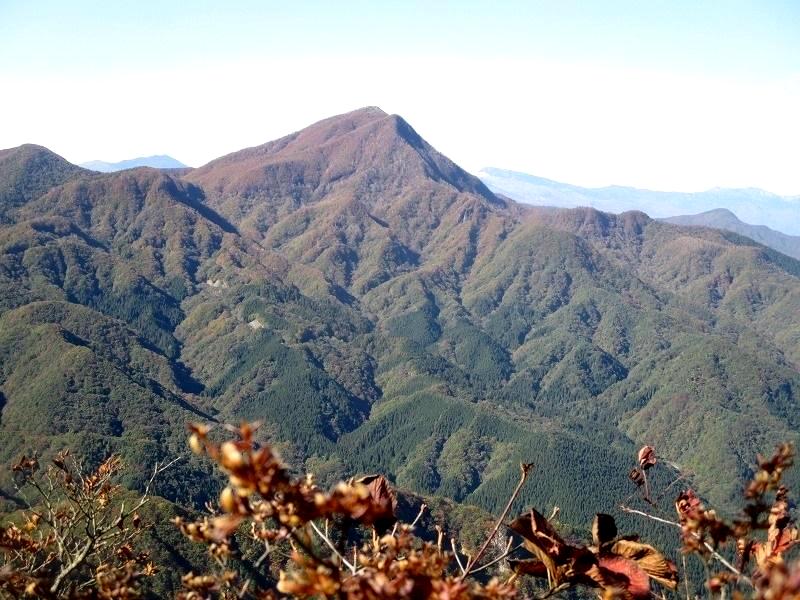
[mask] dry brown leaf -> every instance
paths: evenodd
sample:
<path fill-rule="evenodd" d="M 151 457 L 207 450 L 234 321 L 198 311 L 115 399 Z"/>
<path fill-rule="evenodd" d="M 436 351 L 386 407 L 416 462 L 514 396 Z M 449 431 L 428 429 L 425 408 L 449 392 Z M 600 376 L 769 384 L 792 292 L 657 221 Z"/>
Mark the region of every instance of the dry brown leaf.
<path fill-rule="evenodd" d="M 592 536 L 593 542 L 598 548 L 616 538 L 618 534 L 618 530 L 614 518 L 610 515 L 602 513 L 595 514 L 592 526 Z"/>
<path fill-rule="evenodd" d="M 635 561 L 638 566 L 650 577 L 671 590 L 676 588 L 678 580 L 677 570 L 674 564 L 652 546 L 635 541 L 622 539 L 614 543 L 610 550 L 612 554 Z"/>
<path fill-rule="evenodd" d="M 220 541 L 224 540 L 237 529 L 239 525 L 242 521 L 242 517 L 231 515 L 222 515 L 211 520 L 212 526 L 212 530 L 211 537 L 216 541 Z"/>
<path fill-rule="evenodd" d="M 656 457 L 655 450 L 652 446 L 646 445 L 641 448 L 638 453 L 638 459 L 640 467 L 644 470 L 647 470 L 656 464 Z"/>
<path fill-rule="evenodd" d="M 526 548 L 544 563 L 552 580 L 557 582 L 558 574 L 558 560 L 565 552 L 566 544 L 545 517 L 532 508 L 528 514 L 520 516 L 509 525 L 510 529 L 523 537 Z"/>
<path fill-rule="evenodd" d="M 546 578 L 548 572 L 545 563 L 537 558 L 533 558 L 529 559 L 513 559 L 509 560 L 509 567 L 516 573 L 522 575 L 527 575 L 539 578 Z"/>
<path fill-rule="evenodd" d="M 770 562 L 781 562 L 785 552 L 800 542 L 800 533 L 791 518 L 787 496 L 787 491 L 785 487 L 781 487 L 778 491 L 768 519 L 769 524 L 767 541 L 754 544 L 754 555 L 760 570 L 764 571 Z"/>
<path fill-rule="evenodd" d="M 700 500 L 692 489 L 688 489 L 680 493 L 675 504 L 677 514 L 678 512 L 679 517 L 684 518 L 698 510 L 702 510 L 702 504 Z"/>

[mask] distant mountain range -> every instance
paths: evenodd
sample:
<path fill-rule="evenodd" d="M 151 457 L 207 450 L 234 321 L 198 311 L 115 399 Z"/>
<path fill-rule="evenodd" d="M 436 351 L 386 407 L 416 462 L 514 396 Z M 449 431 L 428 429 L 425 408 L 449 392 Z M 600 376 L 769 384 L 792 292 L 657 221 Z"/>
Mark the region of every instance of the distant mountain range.
<path fill-rule="evenodd" d="M 98 160 L 82 163 L 78 166 L 91 170 L 101 172 L 113 172 L 140 167 L 149 167 L 161 169 L 172 169 L 189 168 L 185 164 L 167 155 L 152 155 L 154 156 L 140 157 L 113 163 Z"/>
<path fill-rule="evenodd" d="M 653 191 L 621 186 L 612 186 L 600 188 L 587 188 L 563 183 L 519 172 L 489 167 L 481 170 L 477 175 L 493 191 L 518 201 L 532 204 L 568 208 L 588 206 L 607 212 L 620 213 L 631 210 L 640 210 L 655 218 L 662 218 L 694 214 L 721 208 L 729 209 L 744 222 L 766 226 L 789 235 L 800 235 L 800 197 L 784 197 L 758 189 L 729 189 L 717 188 L 703 192 L 689 193 Z"/>
<path fill-rule="evenodd" d="M 800 236 L 787 235 L 762 225 L 752 225 L 741 221 L 734 213 L 727 209 L 721 208 L 693 215 L 684 215 L 665 218 L 664 221 L 679 225 L 708 227 L 730 231 L 742 235 L 794 258 L 800 259 Z"/>

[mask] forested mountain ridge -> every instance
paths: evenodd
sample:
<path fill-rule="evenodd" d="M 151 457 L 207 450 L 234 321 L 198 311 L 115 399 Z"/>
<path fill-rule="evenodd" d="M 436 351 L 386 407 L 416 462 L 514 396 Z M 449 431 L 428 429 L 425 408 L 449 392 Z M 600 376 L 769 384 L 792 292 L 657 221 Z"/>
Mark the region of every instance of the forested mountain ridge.
<path fill-rule="evenodd" d="M 680 225 L 711 227 L 734 232 L 754 240 L 796 259 L 800 259 L 800 236 L 794 235 L 787 235 L 762 225 L 753 225 L 743 222 L 732 212 L 726 209 L 715 209 L 706 212 L 690 215 L 684 215 L 666 218 L 665 221 Z"/>
<path fill-rule="evenodd" d="M 20 172 L 19 149 L 0 152 L 3 225 L 0 229 L 0 338 L 0 427 L 2 459 L 28 448 L 77 444 L 96 454 L 119 448 L 141 465 L 180 451 L 184 421 L 262 419 L 262 435 L 279 444 L 288 462 L 316 473 L 323 482 L 356 472 L 381 471 L 403 488 L 495 508 L 515 482 L 519 459 L 538 464 L 524 501 L 543 507 L 559 504 L 567 522 L 583 522 L 596 510 L 612 511 L 629 490 L 626 474 L 636 446 L 653 442 L 663 455 L 691 472 L 702 493 L 723 506 L 735 493 L 755 451 L 766 451 L 778 440 L 796 440 L 800 417 L 800 262 L 730 233 L 661 223 L 637 212 L 612 215 L 589 209 L 538 209 L 502 199 L 427 144 L 402 118 L 370 108 L 334 117 L 276 141 L 232 154 L 179 176 L 146 168 L 101 175 L 51 162 Z M 178 470 L 167 496 L 197 503 L 210 491 L 193 461 Z"/>
<path fill-rule="evenodd" d="M 0 150 L 0 206 L 0 221 L 6 222 L 6 213 L 16 207 L 45 193 L 49 189 L 74 177 L 85 171 L 45 148 L 31 144 L 27 144 L 17 148 Z"/>

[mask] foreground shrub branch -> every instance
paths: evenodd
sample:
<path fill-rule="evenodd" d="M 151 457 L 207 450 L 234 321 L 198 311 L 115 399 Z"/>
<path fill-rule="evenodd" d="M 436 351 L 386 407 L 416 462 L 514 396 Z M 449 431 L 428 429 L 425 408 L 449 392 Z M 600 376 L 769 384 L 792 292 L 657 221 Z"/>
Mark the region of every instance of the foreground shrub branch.
<path fill-rule="evenodd" d="M 205 516 L 173 519 L 185 537 L 207 549 L 207 566 L 196 565 L 182 577 L 178 600 L 310 598 L 345 598 L 349 600 L 428 598 L 435 600 L 541 600 L 582 587 L 604 599 L 647 600 L 666 590 L 678 590 L 678 568 L 658 549 L 633 534 L 621 534 L 612 515 L 598 513 L 591 524 L 591 542 L 565 538 L 555 522 L 557 507 L 548 519 L 533 507 L 508 520 L 533 467 L 522 463 L 520 477 L 498 518 L 493 521 L 474 554 L 436 524 L 437 542 L 425 541 L 417 530 L 426 510 L 424 503 L 410 524 L 399 521 L 397 495 L 383 476 L 373 475 L 342 482 L 325 492 L 316 485 L 312 476 L 294 477 L 269 446 L 255 441 L 256 424 L 246 424 L 228 428 L 227 440 L 214 441 L 207 426 L 192 425 L 189 443 L 194 453 L 206 455 L 222 469 L 228 483 Z M 150 499 L 153 481 L 173 463 L 157 465 L 143 492 L 127 503 L 128 494 L 115 482 L 123 464 L 113 455 L 89 473 L 66 453 L 60 453 L 43 471 L 35 458 L 23 458 L 14 468 L 21 496 L 28 499 L 28 508 L 0 528 L 0 597 L 131 599 L 141 597 L 144 582 L 158 570 L 147 553 L 133 549 L 144 528 L 139 512 Z M 680 531 L 684 575 L 687 555 L 698 555 L 706 565 L 705 593 L 709 596 L 784 600 L 800 598 L 800 567 L 786 562 L 785 555 L 800 542 L 783 476 L 793 461 L 793 449 L 785 444 L 770 458 L 759 457 L 758 469 L 744 492 L 744 506 L 736 517 L 727 521 L 706 506 L 690 488 L 680 492 L 674 504 L 677 520 L 656 515 L 659 501 L 676 482 L 688 479 L 682 474 L 654 498 L 657 479 L 645 475 L 659 461 L 652 446 L 643 447 L 629 476 L 653 513 L 622 505 L 621 511 L 657 521 Z M 687 578 L 684 584 L 687 599 L 693 586 Z M 500 534 L 505 526 L 510 535 L 503 542 Z M 725 570 L 712 572 L 715 563 Z"/>
<path fill-rule="evenodd" d="M 193 599 L 233 596 L 271 598 L 284 594 L 301 598 L 345 597 L 353 600 L 387 598 L 509 599 L 520 597 L 520 577 L 545 578 L 548 585 L 542 597 L 548 597 L 575 586 L 591 587 L 602 594 L 634 599 L 649 598 L 651 580 L 674 590 L 678 581 L 675 568 L 659 551 L 630 537 L 618 537 L 612 517 L 598 514 L 595 526 L 595 546 L 585 547 L 564 541 L 549 521 L 532 509 L 508 523 L 507 518 L 533 467 L 522 463 L 520 479 L 476 553 L 462 556 L 455 536 L 449 538 L 450 552 L 443 549 L 444 532 L 440 527 L 436 545 L 414 536 L 414 527 L 422 515 L 422 509 L 411 524 L 396 522 L 396 495 L 383 476 L 369 476 L 336 485 L 329 493 L 316 488 L 312 477 L 293 479 L 268 446 L 258 446 L 253 439 L 254 425 L 246 424 L 232 430 L 236 437 L 220 443 L 211 441 L 206 426 L 193 425 L 190 444 L 195 452 L 207 454 L 220 465 L 230 482 L 219 498 L 220 511 L 192 524 L 177 519 L 177 524 L 189 538 L 206 544 L 220 569 L 213 574 L 185 576 L 182 598 Z M 287 560 L 277 561 L 274 583 L 257 588 L 249 578 L 242 584 L 234 566 L 236 538 L 247 530 L 252 540 L 267 540 L 272 553 L 283 543 L 291 548 Z M 511 538 L 484 561 L 504 524 L 517 538 Z M 475 576 L 493 569 L 494 576 L 480 578 Z M 511 558 L 522 550 L 526 555 Z"/>
<path fill-rule="evenodd" d="M 156 465 L 143 493 L 128 506 L 121 496 L 123 491 L 116 481 L 123 466 L 119 456 L 113 455 L 89 473 L 65 451 L 57 455 L 43 471 L 36 458 L 24 457 L 13 467 L 18 493 L 27 502 L 27 510 L 20 512 L 20 525 L 12 524 L 0 527 L 0 549 L 2 560 L 0 571 L 0 597 L 81 598 L 106 597 L 115 592 L 119 598 L 132 598 L 138 595 L 140 581 L 158 571 L 146 552 L 136 552 L 133 545 L 145 529 L 139 511 L 150 501 L 152 484 L 158 476 L 178 460 Z"/>
<path fill-rule="evenodd" d="M 800 598 L 800 562 L 796 561 L 791 565 L 786 563 L 784 555 L 800 543 L 800 532 L 790 511 L 789 492 L 782 482 L 785 471 L 793 465 L 794 449 L 790 444 L 780 444 L 770 458 L 759 456 L 755 474 L 744 490 L 744 505 L 733 519 L 724 519 L 714 510 L 707 507 L 692 489 L 686 489 L 677 496 L 674 506 L 679 521 L 661 517 L 623 505 L 621 511 L 644 517 L 680 529 L 683 554 L 696 554 L 706 563 L 708 576 L 705 585 L 707 592 L 714 596 L 726 597 L 731 594 L 742 597 L 745 589 L 754 597 L 772 600 Z M 708 567 L 709 558 L 723 566 L 725 571 L 714 573 Z M 655 451 L 648 453 L 651 467 L 655 462 Z M 644 496 L 649 502 L 649 491 L 645 486 Z M 736 557 L 737 566 L 725 554 Z"/>

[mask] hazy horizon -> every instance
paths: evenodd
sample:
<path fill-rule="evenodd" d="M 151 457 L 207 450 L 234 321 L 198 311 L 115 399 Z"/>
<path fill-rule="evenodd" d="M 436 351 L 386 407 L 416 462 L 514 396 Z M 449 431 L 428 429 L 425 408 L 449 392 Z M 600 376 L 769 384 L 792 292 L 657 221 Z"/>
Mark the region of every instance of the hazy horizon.
<path fill-rule="evenodd" d="M 511 172 L 522 175 L 548 180 L 556 183 L 589 189 L 601 189 L 609 187 L 616 187 L 638 189 L 645 191 L 673 193 L 685 193 L 692 194 L 713 191 L 718 189 L 731 190 L 759 190 L 789 199 L 800 199 L 800 196 L 776 194 L 770 190 L 759 188 L 725 188 L 720 186 L 704 189 L 681 192 L 676 190 L 662 189 L 639 188 L 627 185 L 623 182 L 618 182 L 602 186 L 582 186 L 569 181 L 563 181 L 535 173 L 528 173 L 493 165 L 486 165 L 474 171 L 468 171 L 473 175 L 478 176 L 488 169 L 493 169 Z M 162 158 L 169 158 L 182 163 L 188 168 L 198 168 L 208 163 L 189 165 L 179 157 L 168 154 L 154 152 L 145 155 L 125 157 L 115 160 L 107 160 L 102 157 L 84 161 L 79 163 L 70 161 L 74 164 L 88 168 L 93 163 L 117 164 L 141 159 Z M 223 153 L 213 159 L 221 157 Z"/>

